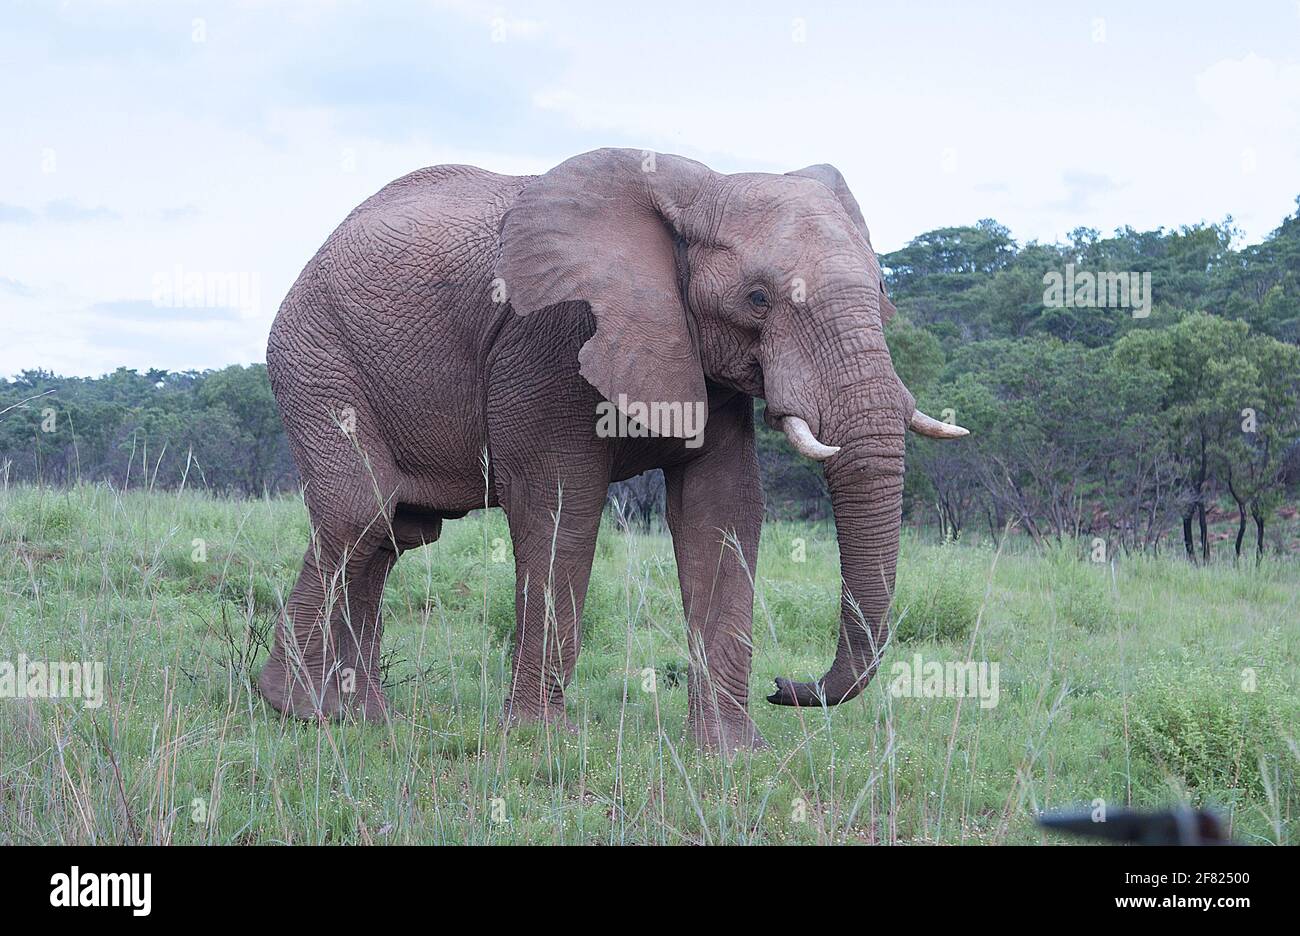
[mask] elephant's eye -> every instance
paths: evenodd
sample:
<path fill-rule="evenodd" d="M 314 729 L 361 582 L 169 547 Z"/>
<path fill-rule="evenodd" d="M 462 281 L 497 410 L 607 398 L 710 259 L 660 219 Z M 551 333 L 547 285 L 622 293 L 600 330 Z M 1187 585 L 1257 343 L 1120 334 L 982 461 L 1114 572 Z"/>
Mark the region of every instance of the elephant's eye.
<path fill-rule="evenodd" d="M 765 309 L 770 308 L 770 301 L 767 292 L 762 289 L 756 289 L 749 294 L 748 298 L 751 304 L 758 308 Z"/>

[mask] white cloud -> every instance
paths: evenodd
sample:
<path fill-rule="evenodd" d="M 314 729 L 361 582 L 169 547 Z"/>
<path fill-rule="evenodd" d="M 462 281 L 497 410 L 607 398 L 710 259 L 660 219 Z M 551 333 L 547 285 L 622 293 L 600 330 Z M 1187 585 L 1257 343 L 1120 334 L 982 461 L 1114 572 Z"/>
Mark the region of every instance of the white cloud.
<path fill-rule="evenodd" d="M 1225 59 L 1217 62 L 1196 76 L 1197 93 L 1212 110 L 1217 119 L 1256 133 L 1270 134 L 1295 127 L 1300 121 L 1300 63 L 1281 63 L 1250 53 L 1239 59 Z"/>

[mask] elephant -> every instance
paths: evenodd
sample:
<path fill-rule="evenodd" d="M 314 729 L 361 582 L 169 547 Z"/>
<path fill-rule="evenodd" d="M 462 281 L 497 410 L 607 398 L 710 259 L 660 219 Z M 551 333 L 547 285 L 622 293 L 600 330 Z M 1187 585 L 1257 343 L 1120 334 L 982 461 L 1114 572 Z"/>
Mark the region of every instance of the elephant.
<path fill-rule="evenodd" d="M 703 749 L 733 751 L 766 746 L 749 712 L 754 575 L 764 505 L 755 446 L 755 398 L 766 401 L 762 419 L 824 468 L 839 544 L 842 586 L 838 649 L 824 677 L 808 683 L 779 678 L 768 702 L 789 706 L 837 705 L 858 695 L 876 670 L 887 635 L 899 544 L 905 431 L 953 439 L 967 431 L 924 415 L 894 371 L 883 330 L 894 312 L 861 210 L 840 172 L 825 163 L 789 173 L 719 173 L 688 157 L 608 147 L 572 157 L 537 177 L 507 176 L 460 164 L 421 169 L 392 182 L 352 211 L 311 259 L 285 297 L 270 331 L 265 361 L 310 513 L 312 538 L 257 686 L 274 709 L 299 717 L 392 717 L 379 673 L 384 580 L 403 551 L 438 540 L 443 523 L 483 506 L 504 508 L 517 572 L 512 667 L 503 707 L 504 726 L 538 721 L 571 729 L 564 703 L 581 645 L 583 606 L 609 483 L 661 468 L 688 636 L 687 732 Z"/>

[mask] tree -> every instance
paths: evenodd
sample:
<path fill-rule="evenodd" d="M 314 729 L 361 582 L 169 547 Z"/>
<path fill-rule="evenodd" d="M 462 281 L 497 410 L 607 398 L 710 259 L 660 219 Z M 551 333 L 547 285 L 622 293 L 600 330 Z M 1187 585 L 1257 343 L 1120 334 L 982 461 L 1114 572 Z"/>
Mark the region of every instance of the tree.
<path fill-rule="evenodd" d="M 1239 561 L 1249 512 L 1256 525 L 1256 559 L 1263 558 L 1265 525 L 1280 502 L 1285 489 L 1288 452 L 1300 437 L 1300 349 L 1264 335 L 1247 334 L 1237 356 L 1214 362 L 1212 383 L 1224 410 L 1240 419 L 1235 431 L 1229 419 L 1224 431 L 1213 446 L 1214 458 L 1240 514 L 1234 556 Z"/>
<path fill-rule="evenodd" d="M 106 481 L 120 487 L 142 481 L 164 487 L 177 485 L 186 473 L 191 451 L 203 469 L 197 475 L 214 489 L 252 495 L 268 490 L 292 490 L 298 483 L 263 365 L 255 365 L 205 373 L 119 370 L 99 378 L 66 378 L 31 370 L 8 382 L 0 381 L 0 410 L 13 406 L 0 423 L 0 464 L 7 464 L 10 480 L 55 484 Z"/>

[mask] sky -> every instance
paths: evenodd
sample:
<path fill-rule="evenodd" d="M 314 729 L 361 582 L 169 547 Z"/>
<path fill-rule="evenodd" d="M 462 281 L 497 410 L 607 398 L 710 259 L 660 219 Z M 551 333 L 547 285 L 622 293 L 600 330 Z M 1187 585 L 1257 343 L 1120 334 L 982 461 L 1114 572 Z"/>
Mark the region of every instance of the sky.
<path fill-rule="evenodd" d="M 129 368 L 204 369 L 263 360 L 266 336 L 279 303 L 307 260 L 353 207 L 389 181 L 423 165 L 463 162 L 506 173 L 540 173 L 576 153 L 608 145 L 689 155 L 720 171 L 784 171 L 826 161 L 841 169 L 864 210 L 877 251 L 888 252 L 927 230 L 994 217 L 1023 242 L 1064 240 L 1075 227 L 1152 229 L 1232 218 L 1247 242 L 1259 241 L 1295 210 L 1300 188 L 1300 0 L 1125 2 L 754 2 L 384 2 L 0 2 L 0 376 L 37 368 L 83 377 Z M 201 295 L 175 290 L 188 277 L 208 284 Z"/>

